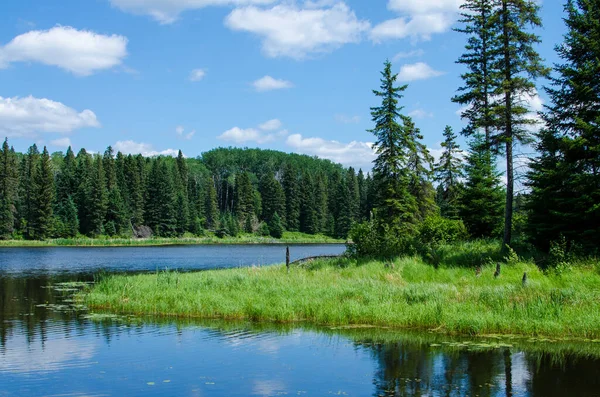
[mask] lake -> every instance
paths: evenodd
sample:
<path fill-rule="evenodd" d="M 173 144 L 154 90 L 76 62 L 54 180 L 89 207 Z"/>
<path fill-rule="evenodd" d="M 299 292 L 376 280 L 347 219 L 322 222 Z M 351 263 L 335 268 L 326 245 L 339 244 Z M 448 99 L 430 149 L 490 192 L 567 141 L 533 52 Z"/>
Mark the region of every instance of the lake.
<path fill-rule="evenodd" d="M 217 321 L 165 321 L 95 315 L 73 304 L 71 296 L 81 282 L 92 282 L 98 272 L 150 272 L 167 268 L 185 271 L 281 263 L 285 258 L 285 246 L 250 245 L 228 246 L 129 247 L 111 248 L 0 248 L 0 396 L 262 396 L 295 395 L 328 396 L 600 396 L 600 343 L 583 343 L 530 340 L 526 338 L 453 338 L 425 332 L 404 332 L 368 328 L 336 329 L 313 326 L 307 324 L 281 325 Z M 342 253 L 344 245 L 290 245 L 292 259 L 308 256 Z"/>

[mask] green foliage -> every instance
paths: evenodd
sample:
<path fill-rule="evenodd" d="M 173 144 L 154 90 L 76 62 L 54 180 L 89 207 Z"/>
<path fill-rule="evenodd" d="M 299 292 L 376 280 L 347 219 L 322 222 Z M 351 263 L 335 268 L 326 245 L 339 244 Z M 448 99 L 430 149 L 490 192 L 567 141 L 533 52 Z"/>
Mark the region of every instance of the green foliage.
<path fill-rule="evenodd" d="M 418 241 L 422 244 L 441 244 L 439 243 L 449 244 L 465 240 L 469 237 L 466 227 L 463 222 L 459 220 L 448 219 L 438 215 L 433 215 L 426 218 L 420 225 Z"/>
<path fill-rule="evenodd" d="M 54 177 L 49 153 L 45 147 L 40 157 L 33 180 L 32 211 L 29 230 L 31 238 L 43 240 L 49 237 L 52 233 L 53 217 L 53 203 L 55 192 Z"/>
<path fill-rule="evenodd" d="M 277 212 L 276 211 L 271 219 L 271 221 L 268 225 L 270 235 L 275 238 L 279 239 L 283 236 L 284 230 L 282 222 Z"/>
<path fill-rule="evenodd" d="M 361 258 L 365 257 L 378 258 L 390 258 L 402 255 L 409 255 L 415 253 L 414 237 L 414 233 L 409 233 L 397 226 L 391 226 L 384 222 L 378 221 L 376 217 L 375 220 L 354 224 L 349 233 L 349 239 L 353 242 L 348 247 L 349 254 L 354 257 Z"/>
<path fill-rule="evenodd" d="M 266 236 L 270 236 L 270 232 L 269 227 L 265 222 L 261 222 L 257 231 L 257 235 L 265 237 Z"/>
<path fill-rule="evenodd" d="M 11 237 L 15 230 L 18 193 L 18 180 L 19 176 L 18 172 L 17 159 L 13 148 L 9 148 L 7 139 L 5 139 L 0 152 L 0 239 L 7 239 Z"/>
<path fill-rule="evenodd" d="M 460 179 L 464 176 L 463 167 L 462 151 L 456 141 L 457 136 L 453 132 L 451 126 L 446 126 L 444 133 L 445 140 L 441 144 L 443 151 L 439 161 L 434 168 L 435 179 L 438 183 L 436 201 L 439 207 L 442 216 L 452 219 L 459 219 L 459 199 L 461 187 Z"/>

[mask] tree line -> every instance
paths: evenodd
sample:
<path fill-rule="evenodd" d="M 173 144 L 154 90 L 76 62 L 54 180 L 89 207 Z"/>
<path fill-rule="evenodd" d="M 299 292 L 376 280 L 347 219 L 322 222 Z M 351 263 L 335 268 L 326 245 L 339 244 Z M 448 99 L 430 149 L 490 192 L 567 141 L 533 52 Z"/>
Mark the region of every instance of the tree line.
<path fill-rule="evenodd" d="M 373 219 L 354 228 L 351 233 L 359 255 L 396 254 L 413 250 L 419 245 L 462 238 L 468 233 L 472 237 L 503 237 L 503 248 L 508 252 L 515 233 L 546 252 L 559 243 L 561 251 L 597 253 L 600 232 L 600 0 L 567 0 L 564 9 L 568 32 L 556 50 L 562 62 L 548 69 L 534 47 L 541 39 L 532 30 L 542 26 L 538 2 L 531 0 L 466 0 L 462 6 L 461 26 L 454 30 L 466 36 L 465 52 L 456 61 L 467 69 L 461 76 L 463 84 L 451 100 L 463 106 L 461 116 L 467 123 L 460 133 L 468 138 L 469 150 L 463 155 L 449 126 L 444 131 L 443 155 L 434 167 L 427 149 L 420 141 L 422 135 L 410 117 L 403 114 L 401 104 L 407 85 L 398 86 L 389 61 L 385 62 L 380 89 L 373 92 L 382 102 L 371 110 L 378 158 L 374 162 L 373 175 L 376 195 L 373 200 Z M 531 145 L 539 155 L 531 158 L 525 184 L 527 191 L 515 195 L 515 148 L 520 145 Z M 544 88 L 551 101 L 539 115 L 532 114 L 526 100 L 537 95 L 535 80 L 548 77 L 551 83 Z M 506 183 L 502 181 L 496 164 L 501 158 L 506 166 Z"/>
<path fill-rule="evenodd" d="M 242 232 L 281 237 L 284 230 L 346 238 L 352 223 L 366 219 L 370 207 L 368 201 L 372 177 L 359 171 L 312 157 L 269 150 L 225 148 L 214 149 L 197 158 L 185 158 L 180 150 L 176 158 L 160 156 L 151 158 L 140 155 L 125 155 L 108 147 L 103 155 L 89 153 L 83 148 L 75 155 L 72 150 L 50 154 L 45 146 L 41 152 L 34 143 L 25 154 L 15 152 L 5 139 L 0 154 L 0 238 L 46 239 L 56 237 L 68 238 L 83 235 L 92 237 L 105 236 L 146 236 L 175 237 L 187 234 L 203 235 L 208 229 L 220 236 L 235 236 Z"/>

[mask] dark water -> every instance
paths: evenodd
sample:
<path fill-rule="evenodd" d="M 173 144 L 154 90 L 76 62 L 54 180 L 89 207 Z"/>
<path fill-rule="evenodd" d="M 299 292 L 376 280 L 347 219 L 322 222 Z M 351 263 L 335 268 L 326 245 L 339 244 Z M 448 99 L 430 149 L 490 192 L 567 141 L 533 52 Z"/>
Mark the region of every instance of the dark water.
<path fill-rule="evenodd" d="M 68 249 L 0 249 L 0 396 L 274 396 L 278 395 L 421 396 L 600 396 L 600 343 L 579 344 L 487 339 L 468 341 L 426 334 L 399 334 L 389 330 L 320 328 L 303 325 L 288 326 L 210 321 L 200 322 L 157 322 L 153 319 L 91 318 L 89 312 L 71 305 L 72 285 L 64 282 L 93 279 L 92 274 L 101 269 L 113 271 L 152 271 L 166 267 L 187 270 L 281 262 L 285 248 L 269 246 L 212 246 L 202 247 Z M 293 257 L 338 253 L 343 246 L 298 246 L 291 249 Z"/>

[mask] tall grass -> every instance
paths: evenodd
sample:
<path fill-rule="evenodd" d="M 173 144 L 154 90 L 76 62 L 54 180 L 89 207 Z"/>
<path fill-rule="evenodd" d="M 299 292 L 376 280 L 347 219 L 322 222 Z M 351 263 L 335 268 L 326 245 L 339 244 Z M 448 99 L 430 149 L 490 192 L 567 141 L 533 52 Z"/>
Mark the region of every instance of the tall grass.
<path fill-rule="evenodd" d="M 64 246 L 91 247 L 124 246 L 153 246 L 176 245 L 204 245 L 231 244 L 320 244 L 343 243 L 343 240 L 335 239 L 322 235 L 312 235 L 296 232 L 285 232 L 281 239 L 276 239 L 269 237 L 263 237 L 250 234 L 243 234 L 237 237 L 231 237 L 219 238 L 213 235 L 209 235 L 202 237 L 154 238 L 139 239 L 129 238 L 109 238 L 105 237 L 97 238 L 67 238 L 43 240 L 0 240 L 0 247 L 41 247 Z"/>
<path fill-rule="evenodd" d="M 313 262 L 303 267 L 296 267 L 288 274 L 284 266 L 244 268 L 193 273 L 160 272 L 156 274 L 125 276 L 108 276 L 79 298 L 92 308 L 120 313 L 184 317 L 240 319 L 286 323 L 299 321 L 332 326 L 359 325 L 428 329 L 446 333 L 471 335 L 492 334 L 515 334 L 558 337 L 600 338 L 600 276 L 596 266 L 582 266 L 560 274 L 542 271 L 531 261 L 517 261 L 504 265 L 499 279 L 492 277 L 495 269 L 494 259 L 488 260 L 478 277 L 473 268 L 465 267 L 461 260 L 470 261 L 469 250 L 474 247 L 467 245 L 441 248 L 444 261 L 436 268 L 415 257 L 398 258 L 389 263 L 373 260 L 361 262 L 345 259 Z M 495 253 L 493 243 L 480 243 L 479 251 Z M 526 286 L 521 283 L 525 271 L 528 279 Z"/>

